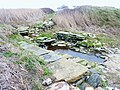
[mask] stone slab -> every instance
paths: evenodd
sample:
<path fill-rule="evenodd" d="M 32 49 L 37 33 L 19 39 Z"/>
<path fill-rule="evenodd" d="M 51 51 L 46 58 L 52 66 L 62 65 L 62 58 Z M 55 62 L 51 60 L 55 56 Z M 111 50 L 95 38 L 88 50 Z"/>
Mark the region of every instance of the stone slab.
<path fill-rule="evenodd" d="M 86 73 L 88 69 L 84 66 L 80 64 L 74 62 L 68 61 L 65 59 L 61 59 L 63 60 L 59 60 L 52 63 L 48 64 L 49 69 L 53 72 L 53 76 L 56 77 L 56 81 L 63 80 L 65 80 L 67 82 L 73 82 L 81 78 L 81 76 L 85 74 Z"/>
<path fill-rule="evenodd" d="M 28 51 L 33 52 L 35 55 L 40 56 L 46 54 L 50 53 L 49 52 L 49 51 L 41 48 L 37 46 L 35 46 L 31 44 L 26 43 L 22 43 L 20 46 L 24 49 Z"/>
<path fill-rule="evenodd" d="M 42 56 L 45 61 L 47 62 L 51 62 L 56 61 L 62 58 L 62 56 L 54 53 L 55 52 L 51 52 Z"/>

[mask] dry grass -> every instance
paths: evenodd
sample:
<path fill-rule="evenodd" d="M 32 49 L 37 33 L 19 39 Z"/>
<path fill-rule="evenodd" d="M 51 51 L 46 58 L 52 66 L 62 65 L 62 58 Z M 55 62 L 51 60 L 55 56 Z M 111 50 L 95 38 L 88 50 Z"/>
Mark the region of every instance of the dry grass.
<path fill-rule="evenodd" d="M 69 28 L 74 27 L 72 28 L 79 27 L 84 28 L 88 27 L 92 25 L 102 26 L 106 25 L 104 26 L 116 27 L 120 27 L 120 9 L 118 9 L 110 7 L 109 8 L 107 7 L 96 7 L 86 6 L 82 6 L 74 9 L 69 9 L 58 12 L 55 18 L 54 19 L 54 20 L 58 26 L 59 26 L 63 28 Z"/>
<path fill-rule="evenodd" d="M 14 23 L 13 24 L 15 23 L 18 24 L 28 23 L 29 22 L 33 22 L 45 16 L 45 15 L 53 12 L 54 11 L 48 8 L 43 8 L 41 9 L 0 9 L 0 23 L 3 24 L 3 23 L 10 24 Z"/>
<path fill-rule="evenodd" d="M 98 34 L 105 34 L 105 37 L 101 36 L 101 40 L 106 43 L 113 47 L 117 47 L 116 46 L 120 47 L 120 41 L 119 43 L 120 37 L 120 9 L 118 9 L 110 7 L 96 7 L 86 6 L 82 6 L 74 9 L 69 9 L 57 12 L 57 13 L 53 20 L 54 20 L 54 21 L 60 29 L 61 27 L 63 31 L 64 30 L 68 30 L 68 31 L 72 30 L 72 32 L 78 32 L 82 31 Z"/>

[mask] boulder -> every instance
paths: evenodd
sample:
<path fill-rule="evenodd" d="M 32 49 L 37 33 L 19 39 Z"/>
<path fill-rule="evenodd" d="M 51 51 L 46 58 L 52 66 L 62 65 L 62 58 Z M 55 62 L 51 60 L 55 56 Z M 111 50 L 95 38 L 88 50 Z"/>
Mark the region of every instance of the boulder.
<path fill-rule="evenodd" d="M 97 88 L 100 83 L 101 79 L 100 75 L 98 74 L 92 74 L 87 80 L 86 78 L 86 82 L 95 88 Z"/>
<path fill-rule="evenodd" d="M 67 59 L 63 59 L 59 60 L 55 62 L 48 64 L 49 69 L 53 72 L 53 76 L 56 77 L 56 81 L 63 80 L 65 80 L 67 82 L 73 82 L 81 78 L 81 76 L 82 76 L 86 73 L 88 69 L 84 66 L 80 64 L 66 60 Z"/>

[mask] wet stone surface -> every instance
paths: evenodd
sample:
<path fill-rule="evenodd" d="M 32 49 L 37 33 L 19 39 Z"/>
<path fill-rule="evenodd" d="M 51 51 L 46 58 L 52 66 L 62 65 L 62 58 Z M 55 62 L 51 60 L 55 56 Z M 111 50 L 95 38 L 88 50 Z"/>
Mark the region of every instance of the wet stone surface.
<path fill-rule="evenodd" d="M 92 74 L 87 80 L 86 78 L 86 82 L 95 88 L 97 88 L 100 83 L 101 79 L 99 74 Z"/>

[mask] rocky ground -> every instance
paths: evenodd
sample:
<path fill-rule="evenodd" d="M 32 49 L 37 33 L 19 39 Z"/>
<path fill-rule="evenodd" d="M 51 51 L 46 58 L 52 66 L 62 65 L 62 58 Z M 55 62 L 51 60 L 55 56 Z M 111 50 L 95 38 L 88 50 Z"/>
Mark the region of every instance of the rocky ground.
<path fill-rule="evenodd" d="M 31 43 L 28 42 L 29 39 L 22 38 L 22 39 L 18 36 L 17 35 L 14 39 L 12 35 L 12 39 L 11 41 L 11 37 L 8 40 L 8 36 L 9 36 L 13 33 L 10 29 L 8 33 L 6 28 L 5 27 L 6 31 L 1 30 L 0 45 L 0 52 L 1 50 L 0 57 L 0 71 L 1 75 L 0 82 L 1 80 L 0 86 L 1 84 L 0 88 L 3 90 L 31 90 L 90 90 L 103 90 L 108 88 L 110 90 L 113 88 L 113 90 L 118 90 L 120 82 L 119 83 L 120 75 L 119 70 L 120 72 L 119 63 L 120 53 L 119 49 L 111 49 L 111 53 L 105 55 L 108 57 L 106 62 L 102 64 L 88 62 L 87 60 L 81 60 L 83 59 L 73 57 L 69 55 L 60 55 L 52 51 L 47 50 L 39 47 L 35 44 Z M 43 66 L 43 61 L 37 61 L 38 60 L 34 58 L 37 57 L 37 56 L 41 58 L 46 62 L 48 63 L 47 66 L 52 73 L 52 75 L 43 77 L 45 74 L 49 74 L 49 71 L 44 67 Z M 30 56 L 35 54 L 35 57 L 31 57 L 29 58 L 29 53 L 30 51 Z M 58 43 L 63 46 L 65 44 L 63 43 Z M 30 59 L 32 61 L 26 61 Z M 24 56 L 28 56 L 25 60 L 26 57 Z M 40 62 L 40 66 L 38 63 Z"/>
<path fill-rule="evenodd" d="M 120 61 L 120 52 L 119 51 L 115 53 L 117 54 L 111 54 L 107 56 L 109 56 L 109 60 L 103 64 L 106 65 L 107 69 L 108 69 L 106 73 L 105 72 L 106 76 L 107 80 L 108 80 L 108 84 L 111 86 L 114 86 L 120 88 L 120 69 L 119 65 Z"/>
<path fill-rule="evenodd" d="M 26 17 L 23 17 L 27 10 L 22 10 L 24 11 L 21 17 L 22 22 L 19 22 L 19 19 L 15 18 L 18 17 L 17 12 L 12 14 L 16 17 L 13 18 L 9 17 L 7 21 L 2 18 L 1 19 L 1 23 L 10 23 L 17 19 L 16 22 L 22 25 L 12 25 L 0 24 L 0 90 L 120 90 L 120 65 L 119 67 L 120 59 L 119 40 L 119 15 L 119 11 L 112 7 L 109 11 L 107 8 L 91 7 L 81 7 L 71 10 L 66 10 L 55 14 L 53 10 L 49 9 L 41 9 L 40 12 L 32 10 L 28 17 L 31 18 L 31 13 L 35 18 L 37 14 L 41 17 L 31 20 L 36 24 L 29 24 L 23 25 L 20 23 L 24 22 L 27 23 Z M 62 47 L 66 47 L 76 52 L 78 52 L 91 55 L 91 54 L 104 59 L 103 63 L 93 62 L 88 61 L 77 57 L 73 57 L 72 55 L 64 54 L 60 54 L 50 50 L 46 50 L 46 45 L 49 44 L 53 47 L 57 46 Z M 42 17 L 45 16 L 43 20 L 36 22 L 35 20 Z M 1 17 L 4 15 L 4 10 L 0 10 L 3 12 L 0 16 Z M 106 18 L 110 16 L 114 17 L 112 19 Z M 44 15 L 39 15 L 41 11 Z M 51 14 L 47 16 L 47 13 Z M 117 22 L 112 22 L 115 20 Z"/>

